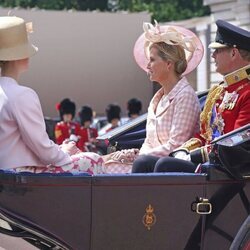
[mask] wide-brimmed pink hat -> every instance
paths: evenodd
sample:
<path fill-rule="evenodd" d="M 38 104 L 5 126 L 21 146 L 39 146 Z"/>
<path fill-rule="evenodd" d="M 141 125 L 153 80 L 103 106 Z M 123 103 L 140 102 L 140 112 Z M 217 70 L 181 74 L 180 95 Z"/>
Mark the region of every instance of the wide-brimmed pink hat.
<path fill-rule="evenodd" d="M 172 45 L 178 45 L 182 46 L 185 52 L 187 61 L 188 63 L 187 67 L 185 71 L 182 75 L 186 75 L 195 69 L 199 64 L 202 59 L 204 53 L 204 49 L 202 44 L 199 38 L 191 31 L 183 27 L 174 25 L 167 25 L 159 26 L 155 20 L 155 27 L 150 23 L 143 23 L 144 32 L 137 40 L 134 47 L 134 56 L 137 63 L 144 71 L 147 71 L 147 65 L 149 61 L 148 59 L 149 55 L 149 48 L 152 43 L 163 42 Z"/>

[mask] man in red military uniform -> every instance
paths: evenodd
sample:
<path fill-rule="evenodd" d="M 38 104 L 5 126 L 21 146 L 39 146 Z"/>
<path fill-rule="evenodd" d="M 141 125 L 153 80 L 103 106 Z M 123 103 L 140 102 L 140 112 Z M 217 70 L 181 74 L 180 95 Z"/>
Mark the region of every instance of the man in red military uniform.
<path fill-rule="evenodd" d="M 218 29 L 216 35 L 215 41 L 208 46 L 214 50 L 212 56 L 215 61 L 216 71 L 224 76 L 224 81 L 218 85 L 211 88 L 207 97 L 205 105 L 200 117 L 200 132 L 193 138 L 183 144 L 181 148 L 175 151 L 175 157 L 169 157 L 149 159 L 151 165 L 146 166 L 148 161 L 147 156 L 143 156 L 134 162 L 133 172 L 146 172 L 153 167 L 153 171 L 158 172 L 174 172 L 178 171 L 189 172 L 194 172 L 198 164 L 208 161 L 208 156 L 210 149 L 210 142 L 214 139 L 226 133 L 250 123 L 250 32 L 246 30 L 242 29 L 222 20 L 218 20 L 216 23 Z"/>
<path fill-rule="evenodd" d="M 83 106 L 80 111 L 79 114 L 80 121 L 81 123 L 81 127 L 79 132 L 80 138 L 77 144 L 78 147 L 83 151 L 88 152 L 88 151 L 92 152 L 96 152 L 96 138 L 98 135 L 98 133 L 96 129 L 90 127 L 92 123 L 93 116 L 93 112 L 90 106 Z"/>
<path fill-rule="evenodd" d="M 72 140 L 76 142 L 78 141 L 80 136 L 79 133 L 80 129 L 80 125 L 78 123 L 74 122 L 73 121 L 75 114 L 76 107 L 74 101 L 73 103 L 70 99 L 66 98 L 61 101 L 58 105 L 57 109 L 59 110 L 61 121 L 56 124 L 55 129 L 55 135 L 56 143 L 58 144 L 62 144 L 64 140 L 68 139 Z"/>

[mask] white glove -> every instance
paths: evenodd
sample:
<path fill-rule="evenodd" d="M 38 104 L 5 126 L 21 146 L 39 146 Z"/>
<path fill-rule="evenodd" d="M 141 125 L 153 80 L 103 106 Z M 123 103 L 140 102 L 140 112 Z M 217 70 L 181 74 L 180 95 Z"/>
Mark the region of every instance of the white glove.
<path fill-rule="evenodd" d="M 138 155 L 139 151 L 139 149 L 125 149 L 123 150 L 114 152 L 113 154 L 112 152 L 112 159 L 114 160 L 121 161 L 123 163 L 133 163 L 133 162 Z"/>
<path fill-rule="evenodd" d="M 74 135 L 76 134 L 71 134 L 69 138 L 70 142 L 71 141 L 77 142 L 79 140 L 78 136 Z"/>
<path fill-rule="evenodd" d="M 183 151 L 181 151 L 177 152 L 174 156 L 174 158 L 180 159 L 188 161 L 192 161 L 191 160 L 190 154 Z"/>

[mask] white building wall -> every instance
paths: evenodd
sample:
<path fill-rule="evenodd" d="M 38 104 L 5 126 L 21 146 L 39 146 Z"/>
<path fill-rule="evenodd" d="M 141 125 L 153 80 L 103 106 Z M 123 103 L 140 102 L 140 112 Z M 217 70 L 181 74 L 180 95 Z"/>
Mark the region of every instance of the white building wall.
<path fill-rule="evenodd" d="M 191 30 L 198 36 L 202 43 L 204 48 L 204 55 L 200 63 L 197 68 L 197 69 L 190 73 L 187 77 L 189 81 L 196 91 L 203 91 L 208 89 L 210 85 L 210 82 L 208 69 L 208 65 L 210 61 L 210 51 L 208 48 L 208 44 L 210 41 L 209 36 L 208 38 L 210 24 L 211 22 L 211 18 L 210 16 L 207 16 L 203 17 L 198 17 L 180 21 L 166 23 L 169 24 L 178 25 L 186 28 Z"/>
<path fill-rule="evenodd" d="M 110 102 L 116 102 L 123 108 L 123 115 L 126 115 L 126 103 L 129 98 L 136 97 L 143 101 L 143 112 L 145 112 L 153 93 L 153 87 L 146 74 L 136 64 L 133 55 L 133 48 L 135 42 L 142 32 L 142 22 L 150 22 L 150 15 L 146 13 L 136 13 L 130 14 L 123 12 L 111 13 L 56 11 L 14 9 L 10 14 L 22 17 L 26 20 L 33 22 L 34 32 L 29 38 L 39 47 L 39 52 L 31 59 L 30 70 L 22 76 L 21 81 L 36 90 L 40 98 L 45 115 L 53 117 L 58 115 L 54 105 L 65 97 L 69 97 L 76 102 L 78 108 L 86 104 L 90 104 L 98 114 L 104 114 L 105 108 Z M 203 90 L 209 88 L 211 84 L 217 83 L 222 80 L 222 76 L 215 72 L 215 67 L 211 58 L 210 51 L 207 47 L 210 42 L 214 40 L 216 30 L 215 19 L 224 19 L 249 30 L 250 26 L 250 0 L 204 0 L 204 5 L 210 5 L 212 12 L 211 16 L 167 23 L 185 27 L 194 31 L 200 38 L 204 46 L 205 51 L 203 59 L 197 69 L 187 76 L 192 86 L 197 90 Z M 0 9 L 0 15 L 7 15 L 10 9 Z"/>
<path fill-rule="evenodd" d="M 33 22 L 34 33 L 30 35 L 30 38 L 40 51 L 30 60 L 30 71 L 26 73 L 22 76 L 21 81 L 26 85 L 32 87 L 38 94 L 40 98 L 44 114 L 51 117 L 57 116 L 57 112 L 54 105 L 62 100 L 63 98 L 68 97 L 75 101 L 78 108 L 86 104 L 90 104 L 98 114 L 103 114 L 107 105 L 112 102 L 116 102 L 122 107 L 125 116 L 126 103 L 129 98 L 136 97 L 142 100 L 143 104 L 143 109 L 145 112 L 152 96 L 152 86 L 145 72 L 140 69 L 135 62 L 133 55 L 133 49 L 135 42 L 142 32 L 142 25 L 144 21 L 149 22 L 151 16 L 147 13 L 138 13 L 134 14 L 118 13 L 80 12 L 32 10 L 23 10 L 17 9 L 12 11 L 10 15 L 16 15 Z M 0 9 L 0 16 L 7 15 L 9 9 Z"/>

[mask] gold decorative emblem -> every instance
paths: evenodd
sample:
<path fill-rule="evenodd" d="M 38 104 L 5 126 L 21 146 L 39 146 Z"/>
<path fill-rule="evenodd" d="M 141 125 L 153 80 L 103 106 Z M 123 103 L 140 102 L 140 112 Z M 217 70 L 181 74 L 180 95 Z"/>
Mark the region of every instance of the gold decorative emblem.
<path fill-rule="evenodd" d="M 55 138 L 59 138 L 62 134 L 61 130 L 60 129 L 56 129 L 55 132 Z"/>
<path fill-rule="evenodd" d="M 240 79 L 241 78 L 237 75 L 235 75 L 234 78 L 235 82 L 238 82 Z"/>
<path fill-rule="evenodd" d="M 154 210 L 154 209 L 151 205 L 150 203 L 145 210 L 146 212 L 143 217 L 143 220 L 142 221 L 145 227 L 149 230 L 150 230 L 152 226 L 156 223 L 156 217 L 154 213 L 153 214 Z"/>

